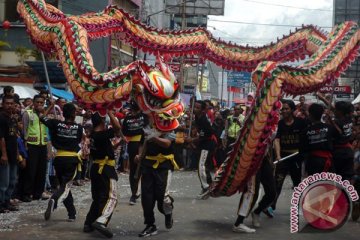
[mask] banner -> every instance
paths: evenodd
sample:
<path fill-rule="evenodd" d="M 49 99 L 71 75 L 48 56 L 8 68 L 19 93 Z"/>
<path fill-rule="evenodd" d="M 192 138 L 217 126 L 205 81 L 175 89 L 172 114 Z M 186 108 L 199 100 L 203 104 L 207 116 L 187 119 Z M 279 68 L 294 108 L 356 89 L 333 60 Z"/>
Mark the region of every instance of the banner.
<path fill-rule="evenodd" d="M 247 72 L 228 71 L 227 74 L 227 82 L 228 86 L 236 87 L 238 88 L 245 87 L 246 82 L 247 83 L 250 83 L 251 79 L 251 73 Z"/>
<path fill-rule="evenodd" d="M 194 95 L 195 93 L 195 86 L 189 85 L 184 85 L 182 93 L 183 92 L 185 94 L 189 94 Z"/>
<path fill-rule="evenodd" d="M 335 94 L 350 94 L 352 90 L 350 86 L 349 86 L 343 85 L 345 86 L 335 86 L 333 89 L 333 86 L 325 86 L 321 88 L 320 88 L 319 92 L 324 93 L 331 93 L 333 92 Z"/>
<path fill-rule="evenodd" d="M 228 92 L 239 93 L 243 92 L 242 91 L 242 88 L 235 87 L 229 86 L 227 88 Z"/>
<path fill-rule="evenodd" d="M 176 72 L 180 72 L 181 68 L 181 64 L 179 63 L 168 63 L 169 68 L 170 66 L 171 71 L 175 73 Z"/>

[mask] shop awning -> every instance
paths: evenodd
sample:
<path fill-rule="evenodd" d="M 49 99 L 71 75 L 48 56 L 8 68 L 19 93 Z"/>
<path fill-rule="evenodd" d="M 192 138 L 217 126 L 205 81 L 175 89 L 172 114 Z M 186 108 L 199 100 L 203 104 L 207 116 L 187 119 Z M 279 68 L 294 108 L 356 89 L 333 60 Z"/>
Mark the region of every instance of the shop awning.
<path fill-rule="evenodd" d="M 63 98 L 68 101 L 72 101 L 74 100 L 74 96 L 73 93 L 63 90 L 62 90 L 55 88 L 51 87 L 51 90 L 52 94 L 60 98 Z"/>

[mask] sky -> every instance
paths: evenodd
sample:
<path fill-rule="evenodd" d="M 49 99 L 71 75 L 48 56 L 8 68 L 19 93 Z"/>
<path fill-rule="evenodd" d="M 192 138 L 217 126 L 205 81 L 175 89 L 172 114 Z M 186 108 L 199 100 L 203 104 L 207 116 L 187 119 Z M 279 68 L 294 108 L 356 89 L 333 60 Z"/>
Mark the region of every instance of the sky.
<path fill-rule="evenodd" d="M 283 34 L 288 35 L 290 31 L 295 31 L 295 27 L 287 26 L 281 26 L 255 25 L 256 23 L 265 24 L 287 25 L 298 26 L 311 24 L 319 26 L 325 31 L 329 32 L 331 29 L 322 27 L 331 27 L 333 20 L 333 0 L 225 0 L 225 16 L 209 16 L 208 21 L 208 30 L 212 32 L 213 36 L 224 40 L 238 43 L 244 45 L 248 44 L 257 46 L 264 45 L 272 41 L 276 42 L 277 37 L 282 38 Z M 222 22 L 213 21 L 214 20 L 225 21 L 246 22 L 255 24 L 246 24 Z"/>

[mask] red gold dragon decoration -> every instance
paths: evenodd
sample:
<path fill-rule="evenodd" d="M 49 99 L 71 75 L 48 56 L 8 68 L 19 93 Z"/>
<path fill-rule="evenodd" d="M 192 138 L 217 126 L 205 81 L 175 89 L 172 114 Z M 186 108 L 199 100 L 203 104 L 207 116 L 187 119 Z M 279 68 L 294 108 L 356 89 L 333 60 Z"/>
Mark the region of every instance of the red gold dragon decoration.
<path fill-rule="evenodd" d="M 269 144 L 271 136 L 279 120 L 280 99 L 286 94 L 297 95 L 315 91 L 325 84 L 330 83 L 339 77 L 355 59 L 358 55 L 360 34 L 357 24 L 348 21 L 335 27 L 328 36 L 313 26 L 305 26 L 271 44 L 261 47 L 246 47 L 214 39 L 206 29 L 198 28 L 176 31 L 159 30 L 145 25 L 121 9 L 111 5 L 100 13 L 89 13 L 78 16 L 68 16 L 43 0 L 19 0 L 17 9 L 25 23 L 32 41 L 37 47 L 45 52 L 55 52 L 61 64 L 70 86 L 78 101 L 90 109 L 102 112 L 107 109 L 120 106 L 122 100 L 133 98 L 144 112 L 150 115 L 159 130 L 172 130 L 178 126 L 177 118 L 182 114 L 183 108 L 178 92 L 179 84 L 167 66 L 160 59 L 158 68 L 151 67 L 143 61 L 136 61 L 123 68 L 116 67 L 108 72 L 100 73 L 94 68 L 87 41 L 115 34 L 135 47 L 146 52 L 175 57 L 186 55 L 195 55 L 213 62 L 226 69 L 252 72 L 252 81 L 257 87 L 255 99 L 239 136 L 227 158 L 216 173 L 214 182 L 211 187 L 211 196 L 230 196 L 243 188 L 248 180 L 258 169 Z M 284 63 L 305 58 L 309 57 L 304 64 L 296 67 Z"/>

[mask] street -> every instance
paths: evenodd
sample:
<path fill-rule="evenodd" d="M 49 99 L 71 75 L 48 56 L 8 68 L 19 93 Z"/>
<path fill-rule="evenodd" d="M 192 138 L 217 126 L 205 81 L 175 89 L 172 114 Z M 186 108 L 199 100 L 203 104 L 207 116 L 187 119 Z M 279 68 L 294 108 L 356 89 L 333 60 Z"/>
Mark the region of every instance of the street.
<path fill-rule="evenodd" d="M 211 198 L 207 200 L 197 200 L 196 196 L 200 190 L 200 186 L 196 172 L 179 171 L 174 173 L 171 186 L 171 193 L 175 200 L 174 219 L 174 225 L 171 230 L 167 230 L 164 225 L 164 217 L 155 208 L 156 216 L 156 221 L 159 231 L 158 235 L 152 236 L 152 239 L 267 239 L 275 238 L 279 240 L 292 239 L 324 239 L 328 240 L 335 239 L 360 239 L 360 221 L 354 222 L 350 220 L 339 230 L 328 233 L 323 233 L 307 230 L 301 233 L 291 234 L 289 225 L 291 185 L 289 179 L 285 182 L 283 190 L 278 203 L 278 208 L 275 213 L 275 218 L 271 219 L 261 214 L 261 227 L 253 234 L 236 233 L 232 232 L 232 226 L 235 221 L 239 195 L 235 195 L 231 197 Z M 49 221 L 44 221 L 43 215 L 48 201 L 34 201 L 30 203 L 21 203 L 19 213 L 0 214 L 0 239 L 8 240 L 15 239 L 46 239 L 50 240 L 61 239 L 70 240 L 75 239 L 79 240 L 105 238 L 97 232 L 87 233 L 82 232 L 83 223 L 89 207 L 91 198 L 89 182 L 83 187 L 73 187 L 73 194 L 78 213 L 76 222 L 67 222 L 66 212 L 62 204 L 53 214 Z M 144 227 L 140 198 L 135 206 L 129 206 L 130 188 L 128 182 L 128 175 L 119 175 L 118 190 L 119 202 L 109 225 L 115 234 L 113 239 L 139 239 L 137 235 Z M 244 221 L 246 225 L 251 226 L 251 216 Z"/>

